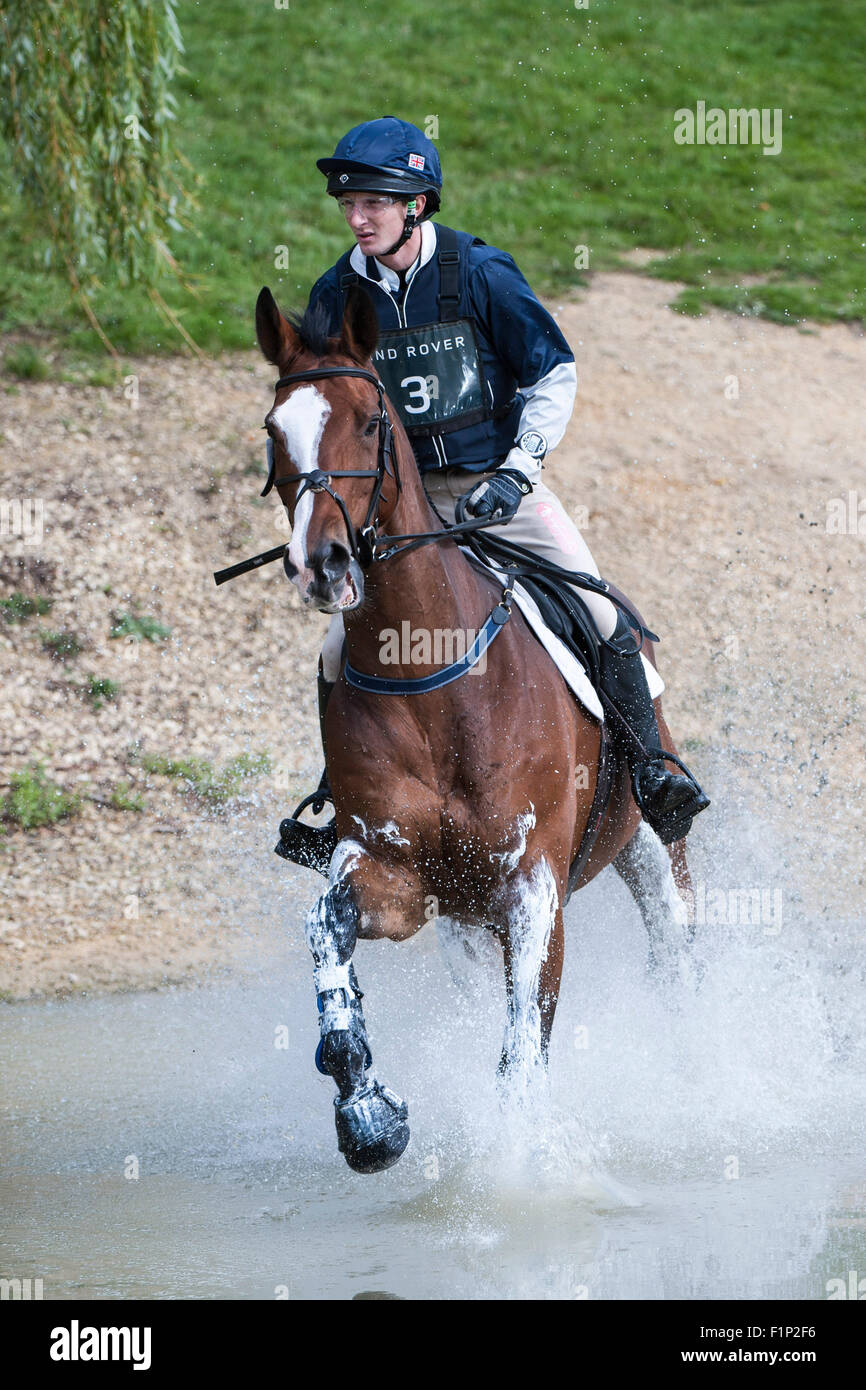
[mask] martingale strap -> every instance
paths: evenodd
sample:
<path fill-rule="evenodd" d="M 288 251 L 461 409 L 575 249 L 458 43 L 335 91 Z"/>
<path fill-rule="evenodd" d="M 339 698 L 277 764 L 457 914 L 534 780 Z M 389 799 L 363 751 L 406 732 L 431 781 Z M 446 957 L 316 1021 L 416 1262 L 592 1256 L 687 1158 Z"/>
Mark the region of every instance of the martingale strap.
<path fill-rule="evenodd" d="M 461 677 L 476 665 L 510 617 L 511 610 L 509 601 L 513 591 L 509 588 L 503 592 L 503 601 L 495 607 L 472 645 L 463 657 L 426 677 L 403 679 L 372 676 L 359 671 L 346 660 L 344 671 L 347 682 L 359 689 L 379 694 L 400 695 L 420 694 L 437 689 Z"/>

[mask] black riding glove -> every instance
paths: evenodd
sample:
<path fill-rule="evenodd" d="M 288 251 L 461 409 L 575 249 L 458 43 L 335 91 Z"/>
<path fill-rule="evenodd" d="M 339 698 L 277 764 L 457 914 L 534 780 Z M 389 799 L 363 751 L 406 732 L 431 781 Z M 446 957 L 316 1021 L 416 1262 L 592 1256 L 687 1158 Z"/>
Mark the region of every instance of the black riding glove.
<path fill-rule="evenodd" d="M 490 478 L 475 486 L 466 495 L 465 509 L 467 513 L 478 518 L 498 518 L 505 524 L 513 518 L 524 496 L 532 491 L 532 486 L 526 478 L 516 470 L 510 470 L 507 474 L 502 469 Z"/>

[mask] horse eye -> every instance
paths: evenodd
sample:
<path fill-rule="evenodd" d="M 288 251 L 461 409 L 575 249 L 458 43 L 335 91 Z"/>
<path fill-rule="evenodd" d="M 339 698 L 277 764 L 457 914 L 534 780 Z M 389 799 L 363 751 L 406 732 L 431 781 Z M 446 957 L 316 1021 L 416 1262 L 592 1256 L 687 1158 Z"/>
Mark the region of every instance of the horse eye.
<path fill-rule="evenodd" d="M 368 423 L 364 433 L 365 437 L 370 437 L 377 431 L 379 422 L 378 417 L 373 417 Z"/>

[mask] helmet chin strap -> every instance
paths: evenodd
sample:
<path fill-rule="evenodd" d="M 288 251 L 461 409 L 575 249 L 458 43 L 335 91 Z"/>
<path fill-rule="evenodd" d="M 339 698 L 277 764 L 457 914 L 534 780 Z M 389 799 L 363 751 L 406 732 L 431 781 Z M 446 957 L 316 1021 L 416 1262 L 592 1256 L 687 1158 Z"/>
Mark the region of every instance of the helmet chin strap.
<path fill-rule="evenodd" d="M 402 232 L 398 239 L 384 255 L 392 255 L 403 245 L 409 240 L 416 226 L 416 201 L 413 199 L 407 203 L 407 211 Z"/>

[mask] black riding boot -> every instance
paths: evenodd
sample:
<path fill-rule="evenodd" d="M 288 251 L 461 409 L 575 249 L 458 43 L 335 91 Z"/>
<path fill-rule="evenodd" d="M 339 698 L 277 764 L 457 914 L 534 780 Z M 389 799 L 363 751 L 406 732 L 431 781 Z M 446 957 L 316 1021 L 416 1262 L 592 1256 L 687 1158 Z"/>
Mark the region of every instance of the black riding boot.
<path fill-rule="evenodd" d="M 282 821 L 280 827 L 280 839 L 274 850 L 277 854 L 304 867 L 311 867 L 327 876 L 330 861 L 338 839 L 335 818 L 323 827 L 309 826 L 297 818 L 308 805 L 315 814 L 319 814 L 327 801 L 332 801 L 327 774 L 327 753 L 325 735 L 325 715 L 329 698 L 335 684 L 324 679 L 320 657 L 317 680 L 320 730 L 326 765 L 316 791 L 304 799 L 289 818 Z"/>
<path fill-rule="evenodd" d="M 620 611 L 615 631 L 609 641 L 616 650 L 602 644 L 600 651 L 601 679 L 602 690 L 622 714 L 643 747 L 642 752 L 627 738 L 625 749 L 635 800 L 644 818 L 665 845 L 685 837 L 695 816 L 708 807 L 710 802 L 696 781 L 680 761 L 660 748 L 660 736 L 655 712 L 642 662 L 631 629 Z M 666 759 L 676 762 L 687 775 L 675 774 L 665 766 Z"/>

